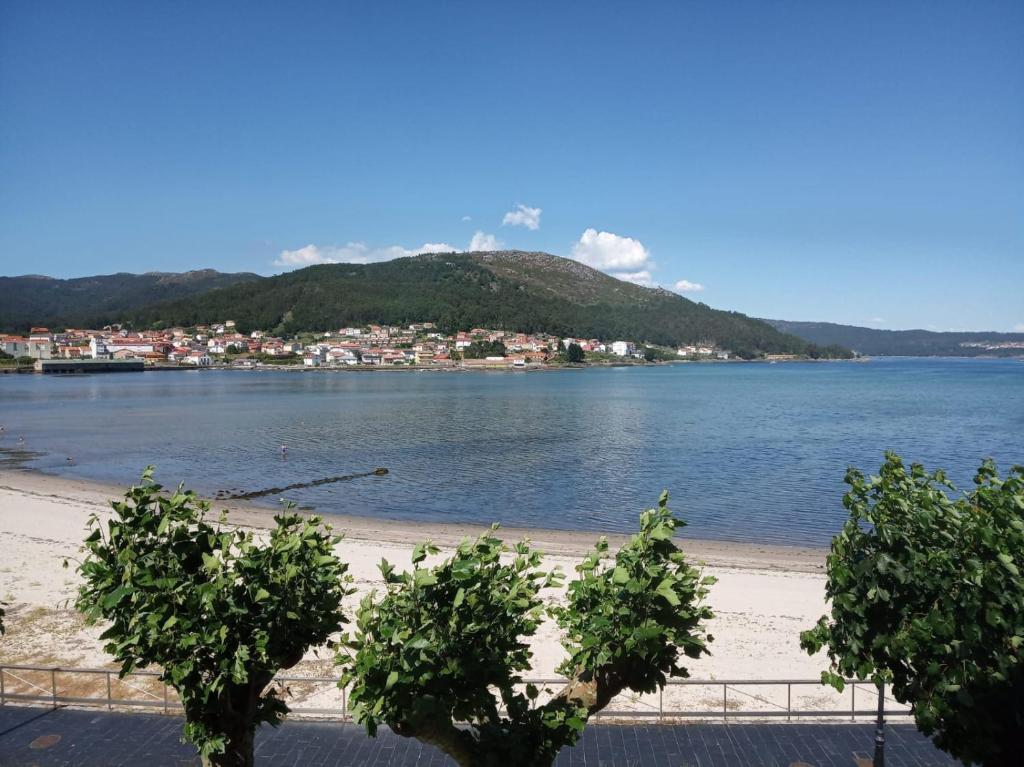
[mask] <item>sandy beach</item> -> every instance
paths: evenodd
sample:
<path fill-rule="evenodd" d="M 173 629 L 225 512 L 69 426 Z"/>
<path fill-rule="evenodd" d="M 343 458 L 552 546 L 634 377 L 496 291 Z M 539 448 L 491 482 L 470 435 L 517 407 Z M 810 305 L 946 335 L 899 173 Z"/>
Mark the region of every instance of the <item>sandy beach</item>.
<path fill-rule="evenodd" d="M 124 492 L 120 487 L 15 470 L 0 472 L 0 598 L 7 603 L 7 634 L 0 641 L 0 663 L 99 667 L 111 665 L 97 638 L 103 629 L 85 626 L 71 605 L 79 579 L 73 568 L 63 569 L 63 559 L 77 557 L 89 513 L 108 514 L 108 500 Z M 798 632 L 811 626 L 824 610 L 824 550 L 686 540 L 682 544 L 691 560 L 719 579 L 708 599 L 716 615 L 709 629 L 714 636 L 711 656 L 689 664 L 693 679 L 816 679 L 824 665 L 823 658 L 811 658 L 799 649 Z M 470 525 L 425 525 L 361 518 L 331 516 L 335 529 L 346 535 L 337 552 L 350 566 L 358 593 L 347 603 L 353 608 L 361 595 L 381 584 L 377 567 L 381 558 L 407 567 L 413 543 L 430 539 L 444 549 L 482 530 Z M 600 534 L 594 533 L 503 529 L 507 541 L 528 537 L 545 555 L 545 566 L 559 565 L 568 575 Z M 547 623 L 533 640 L 535 675 L 550 677 L 563 656 L 557 625 Z M 273 512 L 236 502 L 216 503 L 214 509 L 228 508 L 230 524 L 266 529 Z M 297 670 L 312 674 L 333 674 L 328 652 L 310 652 Z M 819 696 L 818 689 L 808 689 L 809 697 Z M 613 549 L 618 539 L 610 535 Z"/>

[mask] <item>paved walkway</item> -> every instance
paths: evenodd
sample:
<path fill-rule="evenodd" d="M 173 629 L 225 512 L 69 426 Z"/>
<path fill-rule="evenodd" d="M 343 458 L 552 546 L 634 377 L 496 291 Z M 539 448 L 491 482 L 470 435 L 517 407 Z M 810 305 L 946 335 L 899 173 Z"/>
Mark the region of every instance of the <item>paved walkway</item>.
<path fill-rule="evenodd" d="M 773 723 L 636 726 L 601 725 L 588 727 L 580 744 L 559 754 L 559 767 L 614 767 L 664 765 L 682 767 L 856 767 L 869 764 L 873 745 L 873 726 L 866 724 Z M 174 716 L 80 710 L 0 706 L 0 767 L 178 767 L 199 765 L 193 749 L 180 741 L 182 719 Z M 437 750 L 382 730 L 376 739 L 367 738 L 361 728 L 347 723 L 289 722 L 277 729 L 263 726 L 257 736 L 257 763 L 266 767 L 292 767 L 437 766 L 453 764 Z M 939 752 L 909 724 L 887 727 L 886 767 L 948 767 L 956 763 Z"/>

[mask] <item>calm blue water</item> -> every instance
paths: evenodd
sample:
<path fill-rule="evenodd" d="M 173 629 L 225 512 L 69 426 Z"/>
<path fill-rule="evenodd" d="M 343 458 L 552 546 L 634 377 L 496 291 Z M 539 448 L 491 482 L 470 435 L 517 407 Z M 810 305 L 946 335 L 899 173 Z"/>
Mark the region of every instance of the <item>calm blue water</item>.
<path fill-rule="evenodd" d="M 1015 360 L 889 359 L 864 363 L 691 365 L 534 373 L 383 373 L 205 372 L 98 375 L 86 377 L 0 376 L 0 448 L 15 448 L 18 434 L 37 455 L 27 466 L 73 476 L 129 482 L 150 462 L 165 486 L 183 481 L 204 494 L 235 487 L 250 490 L 387 467 L 391 474 L 291 492 L 288 498 L 321 511 L 437 522 L 454 521 L 586 530 L 629 531 L 638 513 L 666 487 L 691 524 L 686 533 L 694 537 L 814 545 L 826 544 L 844 520 L 842 478 L 848 464 L 875 471 L 886 448 L 949 471 L 956 482 L 967 485 L 981 457 L 994 456 L 1003 469 L 1024 461 L 1024 363 Z M 287 461 L 278 454 L 281 443 L 290 446 Z"/>

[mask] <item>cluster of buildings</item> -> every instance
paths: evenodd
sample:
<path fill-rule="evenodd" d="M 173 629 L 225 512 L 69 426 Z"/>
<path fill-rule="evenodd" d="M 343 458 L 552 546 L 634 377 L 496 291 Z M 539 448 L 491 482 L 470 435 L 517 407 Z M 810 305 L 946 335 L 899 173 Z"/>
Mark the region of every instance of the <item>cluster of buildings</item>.
<path fill-rule="evenodd" d="M 174 364 L 204 367 L 222 363 L 248 367 L 263 362 L 277 362 L 314 367 L 378 366 L 499 367 L 521 367 L 542 365 L 575 343 L 586 353 L 642 359 L 645 348 L 629 341 L 603 342 L 597 339 L 561 338 L 541 333 L 530 334 L 480 328 L 452 334 L 442 332 L 430 321 L 402 327 L 371 324 L 285 339 L 257 330 L 246 334 L 238 332 L 233 320 L 206 326 L 135 332 L 113 326 L 98 330 L 75 329 L 53 332 L 46 328 L 32 328 L 29 337 L 0 336 L 0 350 L 14 357 L 31 357 L 37 360 L 141 360 L 148 364 Z M 678 349 L 679 356 L 711 356 L 717 352 L 710 346 L 688 346 Z M 504 356 L 481 356 L 466 353 L 475 344 L 475 348 L 504 349 Z"/>
<path fill-rule="evenodd" d="M 988 351 L 1013 350 L 1024 350 L 1024 341 L 1017 341 L 1011 340 L 1009 341 L 985 341 L 961 342 L 960 346 L 966 348 L 976 348 Z"/>

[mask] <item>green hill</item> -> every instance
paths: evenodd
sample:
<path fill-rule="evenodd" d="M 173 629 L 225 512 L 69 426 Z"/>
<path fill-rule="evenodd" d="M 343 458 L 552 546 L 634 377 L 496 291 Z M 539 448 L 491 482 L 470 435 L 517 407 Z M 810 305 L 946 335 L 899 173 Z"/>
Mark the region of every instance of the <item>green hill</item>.
<path fill-rule="evenodd" d="M 207 269 L 180 273 L 113 274 L 71 279 L 57 279 L 41 276 L 0 277 L 0 332 L 25 332 L 32 326 L 63 327 L 96 327 L 108 323 L 113 316 L 151 304 L 197 295 L 207 291 L 261 278 L 251 273 L 226 274 Z"/>
<path fill-rule="evenodd" d="M 1024 344 L 1024 333 L 970 332 L 938 332 L 923 330 L 884 330 L 822 322 L 802 322 L 778 320 L 764 320 L 778 330 L 798 336 L 811 343 L 822 345 L 837 344 L 871 356 L 1009 356 L 1024 355 L 1024 348 L 1011 346 L 1009 344 Z"/>
<path fill-rule="evenodd" d="M 184 299 L 122 312 L 117 319 L 130 321 L 137 327 L 204 324 L 231 318 L 244 330 L 260 328 L 282 333 L 330 329 L 371 322 L 400 325 L 430 320 L 449 330 L 489 327 L 605 339 L 628 339 L 666 345 L 707 342 L 747 355 L 758 353 L 820 353 L 803 340 L 779 332 L 766 323 L 738 313 L 716 310 L 664 290 L 646 288 L 618 280 L 577 262 L 545 253 L 505 252 L 430 254 L 365 265 L 347 264 L 317 265 L 269 278 L 250 281 Z"/>

